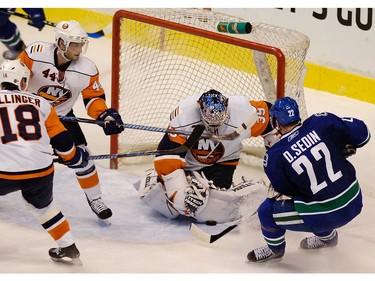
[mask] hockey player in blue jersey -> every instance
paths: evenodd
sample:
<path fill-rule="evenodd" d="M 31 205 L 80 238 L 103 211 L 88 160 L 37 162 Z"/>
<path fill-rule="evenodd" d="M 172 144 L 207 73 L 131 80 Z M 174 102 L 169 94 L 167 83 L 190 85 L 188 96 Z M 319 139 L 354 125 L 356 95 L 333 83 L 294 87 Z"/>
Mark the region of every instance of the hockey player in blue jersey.
<path fill-rule="evenodd" d="M 262 233 L 267 245 L 255 249 L 248 253 L 247 258 L 250 262 L 260 262 L 279 259 L 284 255 L 286 243 L 285 238 L 286 230 L 305 232 L 310 232 L 315 235 L 304 239 L 299 243 L 302 249 L 313 249 L 336 246 L 338 242 L 338 233 L 336 229 L 345 225 L 351 221 L 362 211 L 362 195 L 355 169 L 347 158 L 356 153 L 356 149 L 365 145 L 370 140 L 370 133 L 364 122 L 355 118 L 342 118 L 330 113 L 319 113 L 307 118 L 302 124 L 297 102 L 289 97 L 285 97 L 277 100 L 270 110 L 271 124 L 281 135 L 281 139 L 266 152 L 263 163 L 265 171 L 274 190 L 274 196 L 265 200 L 259 207 L 258 212 Z"/>
<path fill-rule="evenodd" d="M 8 50 L 3 53 L 3 58 L 12 60 L 16 59 L 19 54 L 27 47 L 22 39 L 20 32 L 16 25 L 11 21 L 9 20 L 10 14 L 16 10 L 16 8 L 0 8 L 0 41 L 6 46 Z M 22 8 L 26 12 L 30 19 L 28 24 L 36 28 L 40 31 L 44 28 L 46 20 L 44 10 L 43 8 Z"/>

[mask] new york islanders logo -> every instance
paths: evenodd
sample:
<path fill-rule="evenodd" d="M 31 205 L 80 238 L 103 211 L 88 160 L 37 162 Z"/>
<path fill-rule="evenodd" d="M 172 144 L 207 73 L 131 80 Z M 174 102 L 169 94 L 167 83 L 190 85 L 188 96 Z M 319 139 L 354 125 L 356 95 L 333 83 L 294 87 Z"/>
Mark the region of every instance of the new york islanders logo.
<path fill-rule="evenodd" d="M 200 163 L 205 164 L 213 164 L 215 163 L 223 157 L 225 150 L 223 145 L 221 142 L 210 139 L 200 139 L 191 150 L 191 153 L 196 160 Z"/>
<path fill-rule="evenodd" d="M 38 95 L 42 97 L 48 101 L 54 107 L 55 107 L 63 103 L 68 100 L 72 97 L 72 94 L 70 90 L 59 86 L 54 85 L 52 86 L 45 86 L 39 89 L 38 91 Z"/>

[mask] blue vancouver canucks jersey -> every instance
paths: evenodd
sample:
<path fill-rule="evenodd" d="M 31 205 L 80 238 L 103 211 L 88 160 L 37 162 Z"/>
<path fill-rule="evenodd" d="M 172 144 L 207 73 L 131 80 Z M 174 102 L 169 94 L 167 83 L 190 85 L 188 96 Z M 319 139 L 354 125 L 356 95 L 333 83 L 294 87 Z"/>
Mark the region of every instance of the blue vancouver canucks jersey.
<path fill-rule="evenodd" d="M 332 224 L 338 227 L 344 224 L 360 213 L 362 206 L 362 200 L 360 188 L 356 176 L 355 169 L 345 156 L 343 152 L 345 146 L 349 144 L 357 148 L 366 144 L 370 138 L 370 132 L 363 121 L 353 118 L 342 118 L 330 113 L 320 113 L 311 116 L 290 132 L 282 136 L 281 140 L 268 150 L 264 158 L 264 169 L 274 189 L 280 193 L 292 197 L 297 211 L 308 225 Z"/>

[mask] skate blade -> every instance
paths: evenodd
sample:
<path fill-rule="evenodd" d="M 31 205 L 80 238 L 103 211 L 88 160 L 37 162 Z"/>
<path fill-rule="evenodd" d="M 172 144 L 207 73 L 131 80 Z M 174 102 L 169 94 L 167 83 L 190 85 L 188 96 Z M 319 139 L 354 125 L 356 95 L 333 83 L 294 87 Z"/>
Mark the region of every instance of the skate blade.
<path fill-rule="evenodd" d="M 65 258 L 67 257 L 61 258 L 55 258 L 51 257 L 51 259 L 55 262 L 65 264 L 67 265 L 82 266 L 83 264 L 80 258 Z"/>
<path fill-rule="evenodd" d="M 252 261 L 246 260 L 245 263 L 248 264 L 262 264 L 269 263 L 280 262 L 282 259 L 282 257 L 278 257 L 278 258 L 267 259 L 254 262 Z"/>

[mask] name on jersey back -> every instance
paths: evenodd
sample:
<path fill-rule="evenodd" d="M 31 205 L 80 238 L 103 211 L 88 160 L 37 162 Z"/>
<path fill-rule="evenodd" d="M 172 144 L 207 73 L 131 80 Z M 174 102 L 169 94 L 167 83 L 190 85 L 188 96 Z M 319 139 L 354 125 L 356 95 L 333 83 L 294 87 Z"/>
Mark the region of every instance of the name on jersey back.
<path fill-rule="evenodd" d="M 37 99 L 30 96 L 27 96 L 19 94 L 2 94 L 4 95 L 0 95 L 0 104 L 32 104 L 37 106 L 40 107 L 40 99 Z"/>

